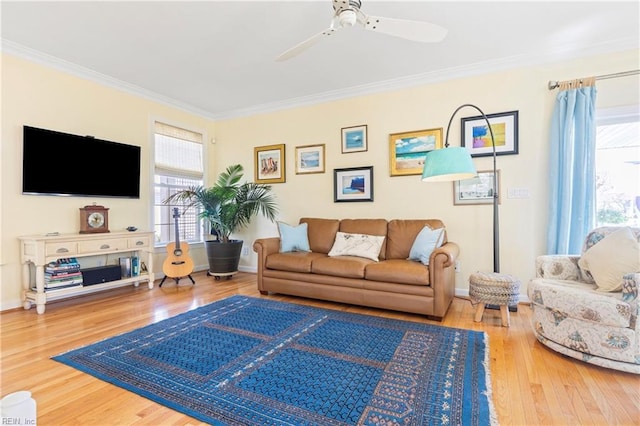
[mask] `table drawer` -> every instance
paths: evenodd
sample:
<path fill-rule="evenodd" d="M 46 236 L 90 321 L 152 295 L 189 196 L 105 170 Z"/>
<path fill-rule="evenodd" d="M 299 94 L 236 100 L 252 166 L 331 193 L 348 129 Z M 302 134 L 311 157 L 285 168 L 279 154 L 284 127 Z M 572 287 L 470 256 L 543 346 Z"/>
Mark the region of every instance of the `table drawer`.
<path fill-rule="evenodd" d="M 130 238 L 127 240 L 128 246 L 128 248 L 141 248 L 150 246 L 150 237 L 148 236 L 140 236 L 138 237 Z"/>
<path fill-rule="evenodd" d="M 45 245 L 45 253 L 47 256 L 62 255 L 64 256 L 69 255 L 76 255 L 78 248 L 76 242 L 52 242 Z"/>
<path fill-rule="evenodd" d="M 102 240 L 88 241 L 83 241 L 78 243 L 78 251 L 81 255 L 81 253 L 91 253 L 111 251 L 123 250 L 127 249 L 127 239 L 100 239 Z"/>

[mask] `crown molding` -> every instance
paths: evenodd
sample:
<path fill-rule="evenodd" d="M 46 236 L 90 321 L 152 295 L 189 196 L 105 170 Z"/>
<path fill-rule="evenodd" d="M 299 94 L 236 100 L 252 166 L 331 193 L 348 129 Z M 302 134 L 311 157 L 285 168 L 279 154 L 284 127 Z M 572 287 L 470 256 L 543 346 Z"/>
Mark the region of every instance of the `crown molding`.
<path fill-rule="evenodd" d="M 16 56 L 84 79 L 140 97 L 188 112 L 206 119 L 214 120 L 211 113 L 191 105 L 143 88 L 95 71 L 68 61 L 55 57 L 3 38 L 1 41 L 1 48 L 2 52 Z"/>
<path fill-rule="evenodd" d="M 367 95 L 409 88 L 424 85 L 529 66 L 565 61 L 583 57 L 639 48 L 639 41 L 635 38 L 626 38 L 585 48 L 575 48 L 569 45 L 557 46 L 554 50 L 540 54 L 525 54 L 430 72 L 329 91 L 321 93 L 217 113 L 211 112 L 92 70 L 2 38 L 2 51 L 115 89 L 191 113 L 209 120 L 223 120 L 279 111 Z"/>
<path fill-rule="evenodd" d="M 554 50 L 541 54 L 523 54 L 491 61 L 487 61 L 424 73 L 342 89 L 260 105 L 243 109 L 232 110 L 214 115 L 214 119 L 218 120 L 229 119 L 295 108 L 383 92 L 398 90 L 462 78 L 475 76 L 529 66 L 560 62 L 585 57 L 634 49 L 639 49 L 639 40 L 635 38 L 628 38 L 584 48 L 574 48 L 570 46 L 558 47 Z"/>

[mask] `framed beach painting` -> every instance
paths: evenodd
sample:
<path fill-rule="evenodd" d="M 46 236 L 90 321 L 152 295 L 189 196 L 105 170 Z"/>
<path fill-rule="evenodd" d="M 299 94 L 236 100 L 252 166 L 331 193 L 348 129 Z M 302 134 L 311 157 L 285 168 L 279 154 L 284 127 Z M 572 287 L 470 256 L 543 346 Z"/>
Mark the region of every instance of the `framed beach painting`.
<path fill-rule="evenodd" d="M 373 165 L 366 167 L 361 167 L 334 169 L 334 202 L 348 202 L 373 201 Z"/>
<path fill-rule="evenodd" d="M 358 125 L 360 126 L 347 127 L 341 129 L 342 141 L 342 153 L 349 153 L 365 151 L 368 149 L 367 142 L 367 125 Z"/>
<path fill-rule="evenodd" d="M 285 168 L 285 144 L 278 144 L 273 145 L 254 147 L 254 149 L 255 182 L 268 184 L 275 183 L 283 183 L 286 181 Z"/>
<path fill-rule="evenodd" d="M 296 165 L 296 174 L 302 174 L 325 173 L 325 144 L 318 144 L 316 145 L 308 145 L 296 147 L 295 157 Z"/>
<path fill-rule="evenodd" d="M 495 141 L 496 155 L 505 155 L 518 154 L 518 111 L 506 112 L 486 115 L 491 127 Z M 493 156 L 493 151 L 490 132 L 486 122 L 482 116 L 476 117 L 462 118 L 462 140 L 461 144 L 468 149 L 472 157 Z"/>
<path fill-rule="evenodd" d="M 438 128 L 390 134 L 389 139 L 390 171 L 390 176 L 416 175 L 420 175 L 423 170 L 424 162 L 427 152 L 442 148 L 443 144 L 442 139 L 443 128 Z"/>
<path fill-rule="evenodd" d="M 454 181 L 453 185 L 454 189 L 454 205 L 465 205 L 488 204 L 493 204 L 493 185 L 494 175 L 493 170 L 487 171 L 478 171 L 476 177 L 463 180 Z M 498 197 L 498 203 L 501 203 L 500 194 L 500 170 L 497 170 L 497 177 L 496 186 Z"/>

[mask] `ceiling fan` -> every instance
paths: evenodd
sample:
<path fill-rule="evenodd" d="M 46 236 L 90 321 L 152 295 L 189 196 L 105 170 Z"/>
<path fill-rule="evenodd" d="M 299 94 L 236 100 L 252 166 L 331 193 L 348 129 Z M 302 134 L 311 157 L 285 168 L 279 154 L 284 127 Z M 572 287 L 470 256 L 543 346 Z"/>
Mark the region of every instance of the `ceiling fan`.
<path fill-rule="evenodd" d="M 353 27 L 357 24 L 365 29 L 397 37 L 420 42 L 439 42 L 446 36 L 447 30 L 440 26 L 427 22 L 370 16 L 366 15 L 360 9 L 362 0 L 332 0 L 334 12 L 329 28 L 311 37 L 286 51 L 276 58 L 277 61 L 285 61 L 301 53 L 325 37 L 332 35 L 341 28 Z"/>

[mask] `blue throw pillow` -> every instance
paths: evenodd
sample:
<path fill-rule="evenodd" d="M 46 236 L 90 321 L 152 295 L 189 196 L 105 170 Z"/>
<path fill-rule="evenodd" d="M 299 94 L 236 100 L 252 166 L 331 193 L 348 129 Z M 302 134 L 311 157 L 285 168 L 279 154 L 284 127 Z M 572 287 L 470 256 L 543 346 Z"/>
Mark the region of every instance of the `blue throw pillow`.
<path fill-rule="evenodd" d="M 416 237 L 416 238 L 412 246 L 408 260 L 412 260 L 419 261 L 425 265 L 429 265 L 429 258 L 433 250 L 434 250 L 442 245 L 444 240 L 444 228 L 433 229 L 428 226 L 425 226 Z"/>
<path fill-rule="evenodd" d="M 297 226 L 292 226 L 282 222 L 278 222 L 278 227 L 280 235 L 280 252 L 296 252 L 294 251 L 311 252 L 307 234 L 308 226 L 306 222 Z"/>

